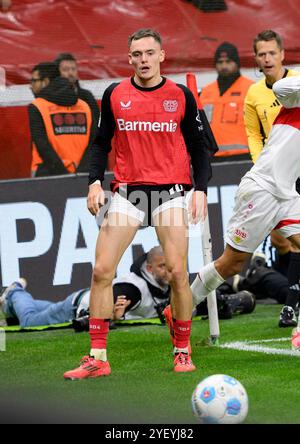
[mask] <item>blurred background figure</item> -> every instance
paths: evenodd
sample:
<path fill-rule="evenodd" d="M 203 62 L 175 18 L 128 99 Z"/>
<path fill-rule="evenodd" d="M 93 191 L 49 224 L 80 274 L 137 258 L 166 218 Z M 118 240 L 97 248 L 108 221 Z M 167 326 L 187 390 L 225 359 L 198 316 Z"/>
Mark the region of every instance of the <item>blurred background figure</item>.
<path fill-rule="evenodd" d="M 91 141 L 91 125 L 92 117 L 90 108 L 87 103 L 80 99 L 72 85 L 68 80 L 59 76 L 59 72 L 56 64 L 52 62 L 45 62 L 37 65 L 32 69 L 31 88 L 35 99 L 29 106 L 29 115 L 32 144 L 32 175 L 36 177 L 41 176 L 59 175 L 87 171 L 89 162 L 89 148 Z"/>
<path fill-rule="evenodd" d="M 5 12 L 9 10 L 12 5 L 12 0 L 0 0 L 0 4 L 2 11 L 4 11 Z"/>
<path fill-rule="evenodd" d="M 266 256 L 262 253 L 258 252 L 253 254 L 250 262 L 249 267 L 246 271 L 244 276 L 239 275 L 235 275 L 233 279 L 232 287 L 235 292 L 240 292 L 244 290 L 252 292 L 261 303 L 278 303 L 283 305 L 283 309 L 287 305 L 287 301 L 289 297 L 290 289 L 289 283 L 287 277 L 275 270 L 267 264 Z M 290 310 L 283 310 L 283 311 L 279 318 L 278 327 L 293 327 L 297 325 L 297 322 Z M 299 302 L 295 304 L 295 313 L 298 317 L 299 307 Z"/>
<path fill-rule="evenodd" d="M 255 37 L 253 43 L 253 48 L 256 62 L 260 72 L 264 74 L 263 78 L 249 88 L 248 92 L 245 99 L 245 110 L 244 115 L 250 153 L 254 164 L 259 156 L 268 138 L 271 127 L 281 108 L 281 105 L 277 99 L 272 89 L 273 84 L 282 78 L 299 75 L 298 71 L 288 69 L 283 66 L 284 56 L 284 48 L 281 36 L 273 30 L 264 30 Z M 271 233 L 271 240 L 272 246 L 276 249 L 275 256 L 273 263 L 273 268 L 287 277 L 290 284 L 290 289 L 288 297 L 286 299 L 286 307 L 284 307 L 280 317 L 279 323 L 289 323 L 291 318 L 290 314 L 296 310 L 300 294 L 299 284 L 300 280 L 300 251 L 285 238 L 273 230 Z M 297 191 L 299 186 L 298 182 Z"/>
<path fill-rule="evenodd" d="M 249 154 L 247 138 L 244 125 L 243 112 L 243 106 L 245 97 L 249 87 L 254 82 L 240 74 L 240 59 L 237 48 L 232 44 L 228 42 L 223 42 L 216 50 L 214 57 L 215 67 L 218 75 L 217 80 L 204 87 L 201 92 L 201 101 L 219 147 L 219 151 L 214 155 L 214 161 L 221 160 L 227 160 L 250 159 Z"/>
<path fill-rule="evenodd" d="M 249 88 L 248 92 L 245 99 L 245 123 L 251 157 L 254 163 L 255 163 L 268 137 L 271 127 L 281 108 L 281 105 L 273 92 L 272 87 L 274 83 L 282 78 L 297 75 L 299 75 L 299 72 L 283 67 L 284 55 L 284 50 L 282 38 L 279 34 L 271 30 L 264 30 L 255 37 L 253 43 L 254 57 L 259 70 L 264 74 L 263 78 Z"/>
<path fill-rule="evenodd" d="M 91 139 L 94 139 L 96 133 L 97 127 L 99 120 L 100 113 L 98 105 L 92 93 L 87 89 L 82 88 L 79 82 L 77 61 L 73 54 L 69 53 L 61 53 L 56 57 L 55 62 L 57 65 L 59 70 L 60 76 L 69 80 L 74 87 L 79 99 L 85 101 L 89 106 L 91 110 L 92 116 Z"/>

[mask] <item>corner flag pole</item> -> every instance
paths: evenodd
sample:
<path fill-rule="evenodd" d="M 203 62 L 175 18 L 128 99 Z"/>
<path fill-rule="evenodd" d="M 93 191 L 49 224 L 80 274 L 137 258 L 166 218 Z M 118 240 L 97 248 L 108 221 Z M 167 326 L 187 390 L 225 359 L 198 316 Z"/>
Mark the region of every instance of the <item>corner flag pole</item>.
<path fill-rule="evenodd" d="M 206 132 L 205 137 L 207 143 L 209 144 L 208 149 L 212 154 L 218 150 L 217 145 L 203 109 L 198 95 L 196 75 L 192 73 L 186 73 L 186 84 L 193 94 L 198 107 L 200 123 L 204 124 L 202 130 Z M 212 344 L 217 345 L 220 335 L 218 312 L 217 307 L 216 292 L 214 291 L 207 296 L 207 302 L 209 319 L 210 339 Z M 205 265 L 213 261 L 212 252 L 212 247 L 210 230 L 209 217 L 208 212 L 205 221 L 201 225 L 201 237 L 202 245 L 203 263 Z"/>

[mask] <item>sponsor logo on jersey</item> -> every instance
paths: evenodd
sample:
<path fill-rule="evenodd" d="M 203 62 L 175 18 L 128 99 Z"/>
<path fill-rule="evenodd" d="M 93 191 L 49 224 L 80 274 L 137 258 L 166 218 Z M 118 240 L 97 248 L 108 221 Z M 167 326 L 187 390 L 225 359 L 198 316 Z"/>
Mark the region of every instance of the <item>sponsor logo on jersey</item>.
<path fill-rule="evenodd" d="M 178 108 L 178 101 L 176 100 L 164 100 L 163 105 L 165 111 L 168 112 L 176 112 Z"/>
<path fill-rule="evenodd" d="M 133 121 L 122 119 L 117 119 L 117 123 L 119 131 L 139 131 L 144 132 L 142 131 L 149 132 L 167 132 L 172 133 L 176 131 L 177 127 L 177 123 L 172 120 L 165 122 L 137 121 Z"/>
<path fill-rule="evenodd" d="M 234 233 L 234 240 L 236 243 L 240 243 L 243 239 L 244 240 L 248 238 L 248 233 L 240 229 L 236 229 Z"/>
<path fill-rule="evenodd" d="M 122 111 L 123 110 L 127 110 L 131 109 L 131 103 L 132 103 L 130 99 L 127 103 L 125 103 L 122 101 L 120 101 Z"/>

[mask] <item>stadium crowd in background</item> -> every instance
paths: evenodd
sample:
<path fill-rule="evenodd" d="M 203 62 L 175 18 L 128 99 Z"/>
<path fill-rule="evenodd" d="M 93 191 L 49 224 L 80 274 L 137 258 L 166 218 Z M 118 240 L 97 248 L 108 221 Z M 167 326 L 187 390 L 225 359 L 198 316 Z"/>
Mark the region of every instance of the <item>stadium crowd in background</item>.
<path fill-rule="evenodd" d="M 88 171 L 90 154 L 92 114 L 89 105 L 79 98 L 72 84 L 68 79 L 60 77 L 57 64 L 50 62 L 45 62 L 37 65 L 32 69 L 31 88 L 35 99 L 28 107 L 32 144 L 32 175 L 36 177 L 43 176 L 56 175 Z"/>
<path fill-rule="evenodd" d="M 300 111 L 300 76 L 293 76 L 281 79 L 273 84 L 273 90 L 276 97 L 283 106 L 274 122 L 267 142 L 255 164 L 243 177 L 236 194 L 235 206 L 227 227 L 225 250 L 220 257 L 202 268 L 192 284 L 193 297 L 198 303 L 228 278 L 240 272 L 245 262 L 257 248 L 273 228 L 300 248 L 300 197 L 296 190 L 295 184 L 299 173 L 299 152 L 300 134 L 299 129 Z M 295 349 L 300 347 L 300 328 L 292 337 L 292 345 Z M 289 306 L 289 317 L 296 321 L 295 311 Z M 299 280 L 294 286 L 299 288 Z"/>
<path fill-rule="evenodd" d="M 282 40 L 279 34 L 271 30 L 264 30 L 255 37 L 253 44 L 255 59 L 259 69 L 265 75 L 262 79 L 249 88 L 245 101 L 245 123 L 250 151 L 253 162 L 256 162 L 269 135 L 271 127 L 281 108 L 281 105 L 274 93 L 272 87 L 275 82 L 283 78 L 292 76 L 299 75 L 299 72 L 283 67 L 284 55 L 284 49 Z M 272 244 L 276 249 L 274 266 L 276 270 L 288 277 L 290 288 L 289 296 L 286 300 L 286 306 L 283 307 L 279 322 L 289 322 L 292 313 L 290 309 L 295 310 L 300 294 L 300 289 L 296 286 L 300 281 L 300 250 L 277 232 L 274 229 L 271 233 L 271 240 Z"/>
<path fill-rule="evenodd" d="M 210 124 L 220 150 L 214 156 L 214 161 L 227 160 L 231 160 L 250 159 L 247 138 L 245 130 L 243 114 L 244 100 L 249 87 L 254 82 L 240 74 L 240 59 L 238 49 L 232 44 L 227 41 L 218 46 L 215 52 L 214 59 L 215 67 L 218 75 L 217 80 L 204 87 L 201 92 L 200 99 Z"/>
<path fill-rule="evenodd" d="M 192 299 L 187 272 L 188 239 L 186 235 L 187 225 L 184 191 L 192 188 L 190 161 L 193 167 L 195 187 L 191 201 L 191 219 L 195 222 L 207 214 L 207 183 L 211 175 L 208 150 L 204 142 L 203 127 L 199 127 L 197 105 L 192 93 L 185 87 L 161 76 L 160 67 L 165 57 L 160 35 L 151 29 L 141 29 L 129 37 L 129 62 L 134 72 L 133 77 L 111 85 L 105 90 L 102 101 L 101 122 L 93 147 L 89 181 L 88 208 L 95 216 L 104 202 L 104 192 L 101 185 L 113 137 L 116 159 L 112 189 L 115 193 L 105 220 L 102 225 L 96 247 L 96 260 L 92 279 L 90 309 L 90 328 L 91 348 L 90 353 L 77 369 L 65 373 L 64 377 L 71 380 L 108 375 L 112 372 L 107 357 L 107 338 L 113 306 L 112 282 L 119 261 L 145 218 L 145 199 L 151 209 L 148 216 L 152 217 L 159 240 L 165 255 L 167 268 L 170 273 L 171 299 L 175 338 L 174 357 L 174 372 L 194 371 L 195 367 L 188 352 L 188 344 L 191 331 Z"/>

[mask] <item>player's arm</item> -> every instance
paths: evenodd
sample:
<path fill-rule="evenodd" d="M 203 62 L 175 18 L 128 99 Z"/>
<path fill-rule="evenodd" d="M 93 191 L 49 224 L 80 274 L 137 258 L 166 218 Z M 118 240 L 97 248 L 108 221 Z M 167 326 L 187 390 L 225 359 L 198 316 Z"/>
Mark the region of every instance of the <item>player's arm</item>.
<path fill-rule="evenodd" d="M 85 90 L 85 100 L 89 106 L 92 115 L 91 132 L 91 136 L 92 140 L 94 140 L 96 135 L 97 130 L 99 121 L 100 113 L 99 107 L 97 102 L 94 96 L 89 90 Z"/>
<path fill-rule="evenodd" d="M 87 206 L 92 215 L 96 215 L 103 204 L 104 206 L 104 192 L 102 188 L 102 183 L 104 179 L 105 170 L 107 165 L 108 155 L 111 150 L 111 141 L 113 137 L 115 129 L 115 122 L 112 110 L 111 109 L 110 99 L 112 91 L 117 84 L 112 84 L 104 93 L 101 106 L 101 118 L 98 127 L 95 139 L 91 148 L 91 156 L 89 174 L 89 190 L 87 200 Z"/>
<path fill-rule="evenodd" d="M 191 158 L 195 188 L 191 201 L 191 221 L 196 224 L 200 219 L 204 220 L 207 214 L 207 185 L 212 173 L 209 156 L 205 141 L 203 123 L 199 115 L 197 105 L 192 93 L 189 89 L 184 87 L 183 91 L 184 91 L 186 101 L 185 114 L 181 124 L 181 129 L 185 142 L 186 146 Z"/>
<path fill-rule="evenodd" d="M 93 133 L 92 129 L 92 125 L 89 130 L 90 132 L 88 144 L 86 148 L 83 153 L 78 166 L 76 170 L 77 173 L 84 172 L 88 172 L 89 170 L 90 161 L 91 153 L 91 147 L 95 138 L 95 130 Z M 92 113 L 90 107 L 89 107 L 88 111 L 92 117 Z"/>
<path fill-rule="evenodd" d="M 254 163 L 255 163 L 263 148 L 263 141 L 264 137 L 261 131 L 262 126 L 261 124 L 255 108 L 253 105 L 253 100 L 249 91 L 246 96 L 244 104 L 244 120 L 246 132 L 248 139 L 248 144 L 251 157 Z"/>
<path fill-rule="evenodd" d="M 78 167 L 76 172 L 86 172 L 89 170 L 91 150 L 91 147 L 96 136 L 99 120 L 100 115 L 100 111 L 97 102 L 92 93 L 88 90 L 84 90 L 84 95 L 82 99 L 88 104 L 89 110 L 91 114 L 91 119 L 90 136 L 88 145 L 81 159 Z"/>
<path fill-rule="evenodd" d="M 282 79 L 278 81 L 273 84 L 273 91 L 276 96 L 281 103 L 285 108 L 292 108 L 300 106 L 300 76 L 293 76 L 291 77 L 287 77 Z"/>
<path fill-rule="evenodd" d="M 34 104 L 30 104 L 28 108 L 31 137 L 37 149 L 39 155 L 50 174 L 68 174 L 68 171 L 65 167 L 62 161 L 52 146 L 49 142 L 45 126 L 41 114 Z"/>

